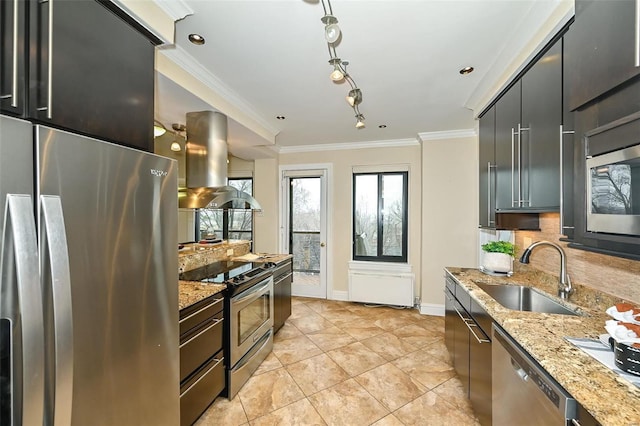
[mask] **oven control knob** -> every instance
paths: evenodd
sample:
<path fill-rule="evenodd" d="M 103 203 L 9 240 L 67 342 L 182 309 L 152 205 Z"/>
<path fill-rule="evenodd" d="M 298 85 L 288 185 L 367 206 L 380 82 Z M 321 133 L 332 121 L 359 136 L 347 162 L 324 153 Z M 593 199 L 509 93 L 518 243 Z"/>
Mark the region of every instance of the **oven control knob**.
<path fill-rule="evenodd" d="M 277 265 L 273 262 L 266 262 L 264 265 L 264 269 L 270 269 L 275 267 Z"/>

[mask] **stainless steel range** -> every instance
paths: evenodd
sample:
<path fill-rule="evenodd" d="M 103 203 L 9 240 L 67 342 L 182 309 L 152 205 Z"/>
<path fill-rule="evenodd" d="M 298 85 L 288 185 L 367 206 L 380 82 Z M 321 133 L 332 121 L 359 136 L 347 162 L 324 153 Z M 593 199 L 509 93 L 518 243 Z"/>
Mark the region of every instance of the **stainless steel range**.
<path fill-rule="evenodd" d="M 226 396 L 231 400 L 273 348 L 273 279 L 272 275 L 275 264 L 271 263 L 258 264 L 241 262 L 218 262 L 180 275 L 180 279 L 186 280 L 227 284 L 225 300 L 225 360 L 227 381 L 226 386 Z"/>

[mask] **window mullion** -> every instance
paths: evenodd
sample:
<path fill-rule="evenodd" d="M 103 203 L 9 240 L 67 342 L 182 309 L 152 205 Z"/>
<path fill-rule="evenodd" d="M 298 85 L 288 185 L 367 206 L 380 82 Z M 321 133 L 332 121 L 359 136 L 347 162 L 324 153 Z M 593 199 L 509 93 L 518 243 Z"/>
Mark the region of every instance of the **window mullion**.
<path fill-rule="evenodd" d="M 377 229 L 378 234 L 377 249 L 377 256 L 380 257 L 383 255 L 383 227 L 384 217 L 383 215 L 384 203 L 382 187 L 383 183 L 383 175 L 382 173 L 378 175 L 378 206 Z"/>

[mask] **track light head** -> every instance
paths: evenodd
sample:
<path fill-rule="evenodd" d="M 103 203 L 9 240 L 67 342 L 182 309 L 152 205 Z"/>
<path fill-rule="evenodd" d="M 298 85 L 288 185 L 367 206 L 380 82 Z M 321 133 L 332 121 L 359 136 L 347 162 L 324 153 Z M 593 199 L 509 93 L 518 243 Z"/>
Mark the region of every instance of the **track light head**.
<path fill-rule="evenodd" d="M 359 105 L 362 101 L 362 93 L 360 89 L 357 88 L 350 90 L 346 99 L 350 106 L 355 107 L 353 106 Z"/>
<path fill-rule="evenodd" d="M 359 113 L 356 117 L 357 121 L 355 127 L 358 129 L 364 128 L 365 127 L 365 123 L 364 122 L 365 118 L 364 115 L 360 114 Z"/>

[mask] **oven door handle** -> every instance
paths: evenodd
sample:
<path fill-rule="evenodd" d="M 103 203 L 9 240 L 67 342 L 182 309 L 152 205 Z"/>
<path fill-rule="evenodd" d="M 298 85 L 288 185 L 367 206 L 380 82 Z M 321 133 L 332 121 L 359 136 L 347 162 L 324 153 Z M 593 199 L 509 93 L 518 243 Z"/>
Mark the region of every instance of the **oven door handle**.
<path fill-rule="evenodd" d="M 251 298 L 255 295 L 262 292 L 266 289 L 268 289 L 272 282 L 272 278 L 271 277 L 255 285 L 249 289 L 232 298 L 231 301 L 234 303 L 242 303 Z"/>

